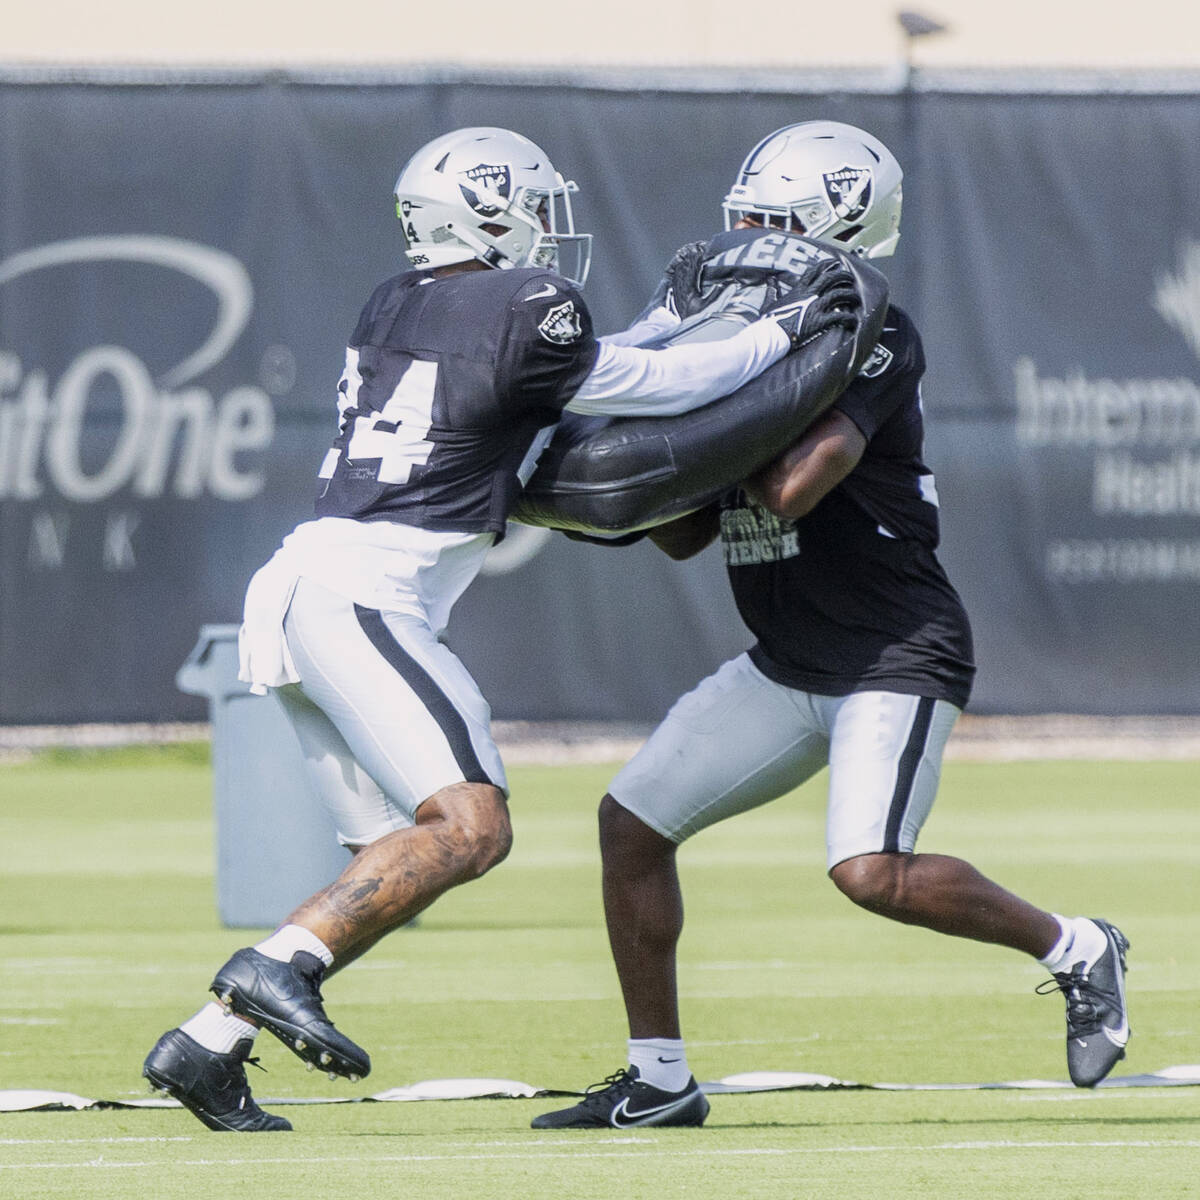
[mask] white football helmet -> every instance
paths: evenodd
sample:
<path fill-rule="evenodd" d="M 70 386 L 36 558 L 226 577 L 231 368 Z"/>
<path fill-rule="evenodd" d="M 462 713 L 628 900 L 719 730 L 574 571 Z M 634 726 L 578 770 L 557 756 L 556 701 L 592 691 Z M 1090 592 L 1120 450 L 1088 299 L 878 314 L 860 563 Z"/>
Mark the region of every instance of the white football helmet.
<path fill-rule="evenodd" d="M 853 126 L 833 121 L 812 121 L 785 126 L 762 140 L 747 157 L 723 204 L 726 230 L 745 217 L 758 217 L 766 226 L 798 232 L 870 259 L 892 255 L 898 242 L 902 195 L 902 171 L 896 159 L 877 138 Z"/>
<path fill-rule="evenodd" d="M 470 127 L 441 136 L 418 150 L 400 172 L 394 191 L 411 265 L 427 269 L 476 259 L 493 268 L 538 267 L 554 270 L 581 286 L 590 267 L 591 234 L 575 234 L 570 196 L 578 188 L 556 171 L 544 151 L 527 138 L 502 128 Z"/>

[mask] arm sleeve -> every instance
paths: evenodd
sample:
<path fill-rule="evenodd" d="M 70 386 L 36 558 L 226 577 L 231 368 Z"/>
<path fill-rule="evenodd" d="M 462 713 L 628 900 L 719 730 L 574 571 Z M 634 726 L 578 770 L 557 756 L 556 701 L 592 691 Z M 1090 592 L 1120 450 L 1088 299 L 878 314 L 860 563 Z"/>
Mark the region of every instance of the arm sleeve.
<path fill-rule="evenodd" d="M 520 410 L 545 409 L 547 414 L 560 412 L 566 397 L 572 396 L 593 367 L 599 347 L 593 333 L 590 314 L 580 292 L 566 280 L 550 272 L 521 270 L 517 272 L 519 284 L 509 300 L 507 322 L 497 355 L 497 377 L 499 393 L 512 398 Z"/>
<path fill-rule="evenodd" d="M 893 414 L 913 388 L 917 387 L 924 371 L 925 363 L 923 349 L 919 337 L 909 321 L 893 309 L 882 335 L 867 363 L 859 374 L 846 388 L 833 406 L 852 421 L 869 441 Z"/>
<path fill-rule="evenodd" d="M 683 344 L 655 350 L 601 343 L 595 364 L 566 408 L 571 412 L 602 416 L 674 416 L 691 410 L 732 392 L 785 356 L 790 347 L 789 339 L 775 321 L 758 320 L 728 339 L 705 343 Z"/>
<path fill-rule="evenodd" d="M 619 346 L 639 346 L 675 328 L 680 322 L 679 316 L 664 306 L 658 306 L 625 330 L 603 336 L 598 339 L 601 343 Z"/>

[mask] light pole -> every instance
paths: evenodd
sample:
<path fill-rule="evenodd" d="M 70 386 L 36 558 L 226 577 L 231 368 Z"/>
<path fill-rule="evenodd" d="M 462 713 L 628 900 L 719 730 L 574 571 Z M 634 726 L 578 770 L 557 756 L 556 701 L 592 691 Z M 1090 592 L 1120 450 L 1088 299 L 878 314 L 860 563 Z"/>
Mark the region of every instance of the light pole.
<path fill-rule="evenodd" d="M 910 180 L 919 184 L 921 177 L 921 161 L 919 123 L 914 76 L 913 45 L 918 39 L 946 31 L 946 25 L 919 12 L 901 9 L 897 14 L 897 20 L 903 32 L 904 64 L 900 93 L 902 140 L 901 166 L 905 174 L 905 194 L 910 193 Z M 923 319 L 923 256 L 918 245 L 917 253 L 908 255 L 909 267 L 907 272 L 917 308 L 917 319 Z M 910 230 L 913 224 L 910 216 Z"/>
<path fill-rule="evenodd" d="M 912 91 L 912 78 L 914 69 L 913 56 L 913 44 L 917 39 L 946 31 L 948 26 L 922 13 L 911 10 L 900 10 L 896 16 L 904 35 L 904 48 L 905 54 L 903 88 L 906 93 Z"/>

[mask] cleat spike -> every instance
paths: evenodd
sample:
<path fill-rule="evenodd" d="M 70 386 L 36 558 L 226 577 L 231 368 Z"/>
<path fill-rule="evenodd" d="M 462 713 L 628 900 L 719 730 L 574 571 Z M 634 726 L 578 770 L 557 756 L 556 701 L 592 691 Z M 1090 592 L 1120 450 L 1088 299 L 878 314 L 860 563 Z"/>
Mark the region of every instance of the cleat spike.
<path fill-rule="evenodd" d="M 356 1074 L 351 1074 L 347 1077 L 350 1082 L 355 1083 L 359 1082 L 360 1076 Z"/>
<path fill-rule="evenodd" d="M 311 1072 L 315 1070 L 315 1064 L 311 1062 L 306 1062 L 305 1067 L 306 1071 Z"/>
<path fill-rule="evenodd" d="M 321 1066 L 328 1066 L 332 1061 L 332 1055 L 328 1052 L 322 1052 L 320 1056 L 319 1061 Z"/>
<path fill-rule="evenodd" d="M 329 1079 L 336 1081 L 339 1076 L 334 1072 L 330 1070 L 327 1074 Z"/>
<path fill-rule="evenodd" d="M 294 1040 L 294 1049 L 297 1051 L 302 1051 L 306 1048 L 307 1044 L 301 1037 Z"/>

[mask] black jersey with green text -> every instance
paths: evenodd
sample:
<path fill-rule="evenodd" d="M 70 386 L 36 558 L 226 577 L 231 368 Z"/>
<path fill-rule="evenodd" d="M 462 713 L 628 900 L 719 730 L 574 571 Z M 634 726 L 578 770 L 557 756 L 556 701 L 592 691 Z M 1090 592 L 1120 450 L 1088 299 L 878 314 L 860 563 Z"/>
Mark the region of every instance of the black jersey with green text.
<path fill-rule="evenodd" d="M 503 533 L 508 513 L 567 404 L 593 367 L 598 350 L 586 304 L 575 287 L 561 276 L 542 269 L 466 271 L 437 278 L 427 272 L 406 272 L 379 285 L 365 307 L 350 342 L 339 388 L 340 428 L 320 470 L 316 515 L 394 521 L 432 530 Z"/>
<path fill-rule="evenodd" d="M 891 307 L 875 354 L 833 406 L 850 418 L 868 440 L 862 458 L 848 476 L 800 520 L 781 520 L 752 502 L 738 489 L 722 500 L 721 539 L 735 599 L 743 619 L 758 640 L 750 657 L 769 678 L 791 687 L 824 695 L 880 690 L 934 697 L 965 706 L 974 674 L 971 634 L 965 610 L 936 556 L 939 534 L 937 499 L 933 477 L 923 462 L 923 423 L 919 387 L 925 360 L 919 336 L 904 312 Z"/>

